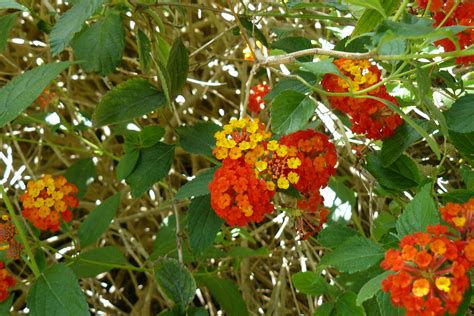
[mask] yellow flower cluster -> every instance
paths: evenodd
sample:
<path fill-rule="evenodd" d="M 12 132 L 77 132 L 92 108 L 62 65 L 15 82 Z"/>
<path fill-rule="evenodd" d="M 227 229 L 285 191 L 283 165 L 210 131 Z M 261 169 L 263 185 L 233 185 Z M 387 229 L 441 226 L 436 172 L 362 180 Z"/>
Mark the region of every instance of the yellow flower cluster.
<path fill-rule="evenodd" d="M 271 136 L 271 133 L 266 131 L 264 126 L 258 119 L 252 120 L 248 118 L 243 118 L 238 120 L 235 119 L 230 121 L 229 124 L 224 125 L 223 130 L 215 133 L 214 136 L 216 140 L 216 147 L 212 150 L 217 159 L 222 160 L 229 158 L 235 160 L 241 158 L 244 154 L 247 164 L 255 161 L 257 157 L 263 153 L 263 148 L 260 143 Z"/>
<path fill-rule="evenodd" d="M 343 88 L 350 88 L 351 85 L 353 91 L 361 90 L 361 86 L 365 86 L 362 88 L 375 84 L 378 80 L 377 74 L 370 70 L 373 67 L 368 60 L 362 60 L 358 61 L 350 60 L 345 60 L 342 64 L 341 68 L 345 71 L 350 74 L 352 78 L 347 78 L 347 81 L 340 77 L 338 79 L 338 84 Z"/>

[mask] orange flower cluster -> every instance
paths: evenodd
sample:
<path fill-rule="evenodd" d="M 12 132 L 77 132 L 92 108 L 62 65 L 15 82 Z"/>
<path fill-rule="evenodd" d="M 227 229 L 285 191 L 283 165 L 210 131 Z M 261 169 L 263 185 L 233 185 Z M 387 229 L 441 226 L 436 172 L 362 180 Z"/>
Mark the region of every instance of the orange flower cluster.
<path fill-rule="evenodd" d="M 0 263 L 0 302 L 4 301 L 8 298 L 9 294 L 9 290 L 15 286 L 16 282 L 15 278 L 14 278 L 8 274 L 10 273 L 6 270 L 5 265 L 1 260 Z"/>
<path fill-rule="evenodd" d="M 223 218 L 229 225 L 243 226 L 247 224 L 251 221 L 259 222 L 263 220 L 265 214 L 271 213 L 274 208 L 270 201 L 275 192 L 267 189 L 264 181 L 257 178 L 253 168 L 242 159 L 225 159 L 222 165 L 215 173 L 213 180 L 209 186 L 211 194 L 211 205 L 219 217 Z"/>
<path fill-rule="evenodd" d="M 405 236 L 399 243 L 401 250 L 389 249 L 381 264 L 382 268 L 396 272 L 387 277 L 382 283 L 383 291 L 390 292 L 392 304 L 406 308 L 406 316 L 427 315 L 443 315 L 447 312 L 451 314 L 455 313 L 463 299 L 464 293 L 469 287 L 469 280 L 466 274 L 474 263 L 466 258 L 472 256 L 473 248 L 466 249 L 465 243 L 449 239 L 447 226 L 436 225 L 428 227 L 428 232 L 421 232 Z"/>
<path fill-rule="evenodd" d="M 2 222 L 0 222 L 0 250 L 6 250 L 6 254 L 8 258 L 15 260 L 20 258 L 21 252 L 24 246 L 20 242 L 16 241 L 15 238 L 17 231 L 15 227 L 10 220 L 9 216 L 5 215 L 1 216 Z"/>
<path fill-rule="evenodd" d="M 250 93 L 248 103 L 248 110 L 254 113 L 259 114 L 261 110 L 265 109 L 265 103 L 263 99 L 268 92 L 270 91 L 270 87 L 267 84 L 263 83 L 252 87 L 250 90 Z"/>
<path fill-rule="evenodd" d="M 453 203 L 447 203 L 444 207 L 440 208 L 440 212 L 443 219 L 458 231 L 465 238 L 474 238 L 473 234 L 474 230 L 474 198 L 471 198 L 469 201 L 463 204 Z"/>
<path fill-rule="evenodd" d="M 433 26 L 439 26 L 444 21 L 443 26 L 448 26 L 459 25 L 468 27 L 463 31 L 456 34 L 459 47 L 462 50 L 467 48 L 474 43 L 474 2 L 471 0 L 462 0 L 457 6 L 449 17 L 447 16 L 451 11 L 456 3 L 456 0 L 432 0 L 428 10 L 433 13 L 434 22 Z M 456 43 L 449 39 L 445 38 L 434 42 L 435 44 L 443 47 L 446 52 L 455 51 L 456 49 Z M 459 57 L 455 60 L 457 64 L 463 64 L 467 65 L 474 62 L 474 55 Z M 429 2 L 428 0 L 418 0 L 418 4 L 422 9 L 426 9 Z"/>
<path fill-rule="evenodd" d="M 66 222 L 72 221 L 72 214 L 70 208 L 78 208 L 79 202 L 75 195 L 78 191 L 76 186 L 67 182 L 66 178 L 62 176 L 53 178 L 51 175 L 46 175 L 37 181 L 29 181 L 27 185 L 27 192 L 20 197 L 23 206 L 22 215 L 26 218 L 36 227 L 41 230 L 49 230 L 52 232 L 58 231 L 60 224 L 60 217 Z"/>
<path fill-rule="evenodd" d="M 217 170 L 212 181 L 209 186 L 211 194 L 211 203 L 216 213 L 230 225 L 237 225 L 242 226 L 251 221 L 262 221 L 264 214 L 273 212 L 273 206 L 270 201 L 277 189 L 288 190 L 291 185 L 302 194 L 302 198 L 297 201 L 298 208 L 302 211 L 297 216 L 297 227 L 302 236 L 307 236 L 308 231 L 313 233 L 319 231 L 329 212 L 325 209 L 321 209 L 323 201 L 319 191 L 322 187 L 326 186 L 330 176 L 335 173 L 336 155 L 335 147 L 324 134 L 311 130 L 299 131 L 283 137 L 279 140 L 269 140 L 271 133 L 265 131 L 264 126 L 256 119 L 243 118 L 239 120 L 233 120 L 220 131 L 215 133 L 216 145 L 213 151 L 218 160 L 223 160 L 223 166 Z"/>
<path fill-rule="evenodd" d="M 392 136 L 396 128 L 402 123 L 402 119 L 385 105 L 384 103 L 370 98 L 357 98 L 346 96 L 332 96 L 328 98 L 333 107 L 349 115 L 352 123 L 351 130 L 357 133 L 364 134 L 371 139 L 381 139 Z M 321 83 L 324 89 L 329 92 L 340 93 L 354 92 L 366 89 L 381 81 L 381 74 L 378 68 L 367 60 L 356 60 L 340 59 L 333 62 L 345 77 L 343 78 L 334 74 L 326 74 Z M 398 107 L 396 99 L 388 94 L 385 86 L 380 86 L 363 95 L 385 99 Z"/>

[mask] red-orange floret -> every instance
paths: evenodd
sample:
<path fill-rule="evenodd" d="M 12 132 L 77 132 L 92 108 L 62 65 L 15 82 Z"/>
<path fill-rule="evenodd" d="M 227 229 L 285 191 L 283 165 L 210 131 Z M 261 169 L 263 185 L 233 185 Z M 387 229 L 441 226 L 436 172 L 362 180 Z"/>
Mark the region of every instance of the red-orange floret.
<path fill-rule="evenodd" d="M 251 222 L 259 222 L 264 219 L 264 215 L 273 212 L 274 207 L 271 202 L 274 192 L 267 189 L 265 181 L 257 178 L 253 166 L 248 165 L 243 158 L 236 160 L 225 158 L 222 165 L 215 173 L 213 179 L 209 185 L 211 196 L 211 205 L 218 216 L 225 220 L 228 225 L 235 226 L 244 226 Z"/>
<path fill-rule="evenodd" d="M 49 230 L 54 233 L 59 229 L 60 223 L 60 217 L 66 222 L 71 221 L 72 217 L 71 208 L 75 208 L 79 206 L 79 202 L 76 196 L 78 189 L 74 184 L 68 183 L 65 177 L 61 176 L 57 177 L 53 177 L 49 175 L 45 175 L 44 177 L 36 181 L 28 181 L 27 190 L 20 198 L 23 207 L 22 214 L 27 219 L 36 227 L 41 230 Z"/>
<path fill-rule="evenodd" d="M 296 155 L 302 163 L 295 171 L 300 177 L 298 182 L 294 185 L 297 190 L 305 196 L 305 200 L 309 201 L 312 207 L 303 207 L 303 209 L 311 209 L 315 210 L 318 206 L 311 202 L 311 196 L 319 192 L 320 189 L 326 186 L 331 176 L 335 174 L 335 167 L 337 160 L 337 155 L 335 147 L 329 140 L 327 136 L 319 132 L 308 129 L 288 134 L 280 139 L 280 143 L 289 147 L 295 149 Z M 303 200 L 300 204 L 305 203 Z"/>
<path fill-rule="evenodd" d="M 443 219 L 445 221 L 465 237 L 474 237 L 472 235 L 474 232 L 474 198 L 471 198 L 469 201 L 463 204 L 455 203 L 447 203 L 444 207 L 440 208 L 440 212 Z"/>
<path fill-rule="evenodd" d="M 383 269 L 395 272 L 382 281 L 382 291 L 390 292 L 392 304 L 406 309 L 406 315 L 415 316 L 420 315 L 443 315 L 447 312 L 454 315 L 463 299 L 464 292 L 469 288 L 469 280 L 466 274 L 472 265 L 468 259 L 470 250 L 464 241 L 454 241 L 448 238 L 446 227 L 437 225 L 428 227 L 427 232 L 421 232 L 405 236 L 400 242 L 401 251 L 389 248 L 381 265 Z"/>
<path fill-rule="evenodd" d="M 7 257 L 14 260 L 19 259 L 23 248 L 23 245 L 15 240 L 15 237 L 17 232 L 16 228 L 11 221 L 8 215 L 1 215 L 2 220 L 0 223 L 0 250 L 6 250 Z"/>
<path fill-rule="evenodd" d="M 8 297 L 10 293 L 9 294 L 9 290 L 15 286 L 16 282 L 15 278 L 10 275 L 8 271 L 5 267 L 5 265 L 1 260 L 0 262 L 0 302 L 1 302 L 5 301 Z"/>
<path fill-rule="evenodd" d="M 333 107 L 349 115 L 352 123 L 351 130 L 357 133 L 364 134 L 371 139 L 381 139 L 392 136 L 396 128 L 403 122 L 399 115 L 395 113 L 382 102 L 371 98 L 356 98 L 348 96 L 330 96 L 329 101 Z M 355 92 L 369 88 L 381 80 L 381 74 L 378 68 L 367 60 L 356 60 L 340 59 L 333 62 L 345 77 L 343 78 L 334 74 L 326 74 L 321 83 L 324 89 L 329 92 L 344 93 L 351 91 Z M 398 101 L 387 92 L 385 86 L 379 86 L 362 95 L 376 97 L 388 101 L 398 107 Z"/>
<path fill-rule="evenodd" d="M 267 84 L 263 83 L 252 87 L 250 90 L 250 93 L 248 103 L 248 110 L 254 113 L 259 114 L 261 110 L 265 109 L 265 103 L 263 99 L 269 92 L 270 88 Z"/>

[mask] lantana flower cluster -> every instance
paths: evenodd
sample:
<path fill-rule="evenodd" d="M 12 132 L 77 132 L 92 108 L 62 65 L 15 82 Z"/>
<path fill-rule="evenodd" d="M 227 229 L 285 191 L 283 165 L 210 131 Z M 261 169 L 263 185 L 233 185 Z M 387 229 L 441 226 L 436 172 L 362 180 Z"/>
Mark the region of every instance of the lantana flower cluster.
<path fill-rule="evenodd" d="M 37 181 L 29 181 L 27 185 L 27 190 L 20 198 L 23 207 L 22 211 L 22 215 L 32 223 L 37 228 L 41 230 L 49 230 L 54 233 L 59 229 L 61 217 L 66 222 L 70 222 L 72 218 L 71 208 L 78 208 L 79 202 L 75 195 L 79 192 L 75 185 L 67 182 L 66 178 L 62 176 L 54 177 L 50 175 L 46 175 Z"/>
<path fill-rule="evenodd" d="M 439 210 L 443 219 L 458 232 L 451 233 L 448 226 L 438 225 L 428 226 L 427 232 L 419 232 L 403 237 L 399 244 L 400 249 L 392 249 L 388 250 L 381 264 L 382 268 L 396 272 L 387 277 L 382 283 L 382 289 L 386 292 L 390 292 L 392 304 L 406 308 L 407 316 L 426 315 L 434 315 L 455 314 L 463 300 L 465 292 L 469 287 L 468 271 L 474 266 L 474 239 L 472 239 L 472 216 L 474 212 L 474 198 L 464 204 L 448 203 Z"/>
<path fill-rule="evenodd" d="M 270 87 L 265 83 L 261 83 L 252 87 L 251 86 L 248 103 L 248 107 L 249 111 L 258 114 L 262 111 L 261 110 L 265 109 L 265 102 L 263 99 L 269 92 L 270 91 Z"/>
<path fill-rule="evenodd" d="M 2 302 L 6 300 L 7 299 L 9 295 L 9 291 L 14 287 L 16 283 L 16 279 L 10 275 L 10 274 L 6 268 L 5 269 L 5 265 L 1 260 L 0 262 L 0 302 Z"/>
<path fill-rule="evenodd" d="M 301 227 L 310 228 L 313 232 L 318 230 L 327 216 L 329 211 L 322 208 L 322 198 L 319 191 L 322 187 L 326 186 L 330 176 L 334 174 L 337 157 L 335 147 L 324 134 L 311 130 L 299 131 L 283 137 L 279 140 L 269 139 L 272 135 L 258 119 L 243 118 L 239 120 L 232 120 L 215 134 L 216 146 L 213 151 L 217 159 L 222 160 L 222 165 L 216 172 L 212 181 L 209 186 L 211 194 L 211 204 L 216 213 L 230 225 L 244 226 L 250 222 L 260 222 L 266 214 L 273 212 L 274 206 L 271 201 L 277 190 L 286 190 L 293 186 L 302 196 L 297 202 L 297 206 L 301 209 L 302 213 L 298 220 Z"/>
<path fill-rule="evenodd" d="M 398 101 L 388 93 L 384 85 L 372 89 L 358 98 L 347 96 L 330 96 L 329 99 L 331 105 L 335 108 L 349 115 L 352 124 L 351 130 L 356 133 L 365 134 L 368 138 L 376 140 L 392 136 L 396 128 L 403 122 L 399 115 L 395 113 L 382 102 L 371 98 L 363 98 L 364 95 L 375 97 L 386 100 L 398 107 Z M 321 83 L 324 89 L 329 92 L 339 93 L 356 92 L 370 88 L 381 81 L 381 74 L 379 69 L 368 60 L 360 60 L 338 59 L 333 62 L 344 77 L 334 74 L 326 74 Z"/>
<path fill-rule="evenodd" d="M 0 225 L 0 250 L 5 250 L 7 257 L 14 260 L 19 258 L 21 254 L 22 248 L 23 250 L 23 245 L 15 239 L 17 233 L 17 229 L 11 221 L 8 215 L 2 215 Z"/>
<path fill-rule="evenodd" d="M 471 0 L 461 0 L 459 4 L 455 7 L 457 1 L 453 0 L 418 0 L 418 5 L 423 9 L 428 9 L 433 15 L 434 23 L 432 25 L 436 27 L 440 25 L 445 26 L 461 25 L 468 27 L 464 30 L 456 34 L 457 43 L 455 43 L 450 39 L 446 38 L 436 41 L 435 44 L 443 47 L 446 52 L 455 51 L 457 44 L 462 51 L 474 43 L 474 2 Z M 458 64 L 463 64 L 467 65 L 474 62 L 474 55 L 457 57 L 456 62 Z M 453 9 L 455 10 L 451 13 Z"/>

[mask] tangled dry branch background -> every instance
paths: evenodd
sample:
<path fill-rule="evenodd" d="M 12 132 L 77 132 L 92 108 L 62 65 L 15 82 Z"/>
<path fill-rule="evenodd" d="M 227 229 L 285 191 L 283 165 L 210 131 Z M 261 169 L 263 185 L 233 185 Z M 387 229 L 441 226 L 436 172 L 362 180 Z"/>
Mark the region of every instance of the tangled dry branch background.
<path fill-rule="evenodd" d="M 143 7 L 131 1 L 135 9 L 124 18 L 126 29 L 124 57 L 118 69 L 107 77 L 85 72 L 77 64 L 48 87 L 56 96 L 55 100 L 43 108 L 33 105 L 14 123 L 2 129 L 0 137 L 0 179 L 9 188 L 9 195 L 17 202 L 27 180 L 46 174 L 58 175 L 79 160 L 93 156 L 97 176 L 89 185 L 74 216 L 73 228 L 101 201 L 117 192 L 124 193 L 119 211 L 109 230 L 102 237 L 98 246 L 115 245 L 125 254 L 130 263 L 140 267 L 149 265 L 156 235 L 167 223 L 164 219 L 173 214 L 176 207 L 183 217 L 186 213 L 188 202 L 172 202 L 177 189 L 202 170 L 212 166 L 210 161 L 183 151 L 178 147 L 170 175 L 141 198 L 132 200 L 128 186 L 116 180 L 115 167 L 122 154 L 123 138 L 107 127 L 96 129 L 90 127 L 90 118 L 98 102 L 107 91 L 128 79 L 139 76 L 160 83 L 154 71 L 142 75 L 139 66 L 136 32 L 138 28 L 149 34 L 155 32 L 156 22 L 142 11 Z M 252 4 L 234 1 L 204 1 L 150 4 L 150 8 L 162 21 L 165 30 L 160 33 L 168 43 L 180 35 L 190 52 L 190 70 L 185 88 L 176 101 L 176 112 L 166 108 L 138 120 L 139 126 L 158 125 L 166 129 L 165 139 L 168 143 L 177 142 L 175 127 L 209 120 L 220 124 L 238 116 L 250 86 L 263 81 L 273 85 L 285 70 L 276 66 L 273 71 L 256 71 L 252 64 L 243 60 L 242 50 L 248 45 L 234 14 L 244 14 L 260 26 L 266 38 L 271 39 L 282 33 L 309 38 L 316 47 L 330 48 L 351 30 L 358 18 L 348 15 L 342 16 L 331 8 L 316 6 L 294 11 L 290 14 L 283 13 L 284 2 Z M 277 315 L 312 314 L 317 303 L 313 298 L 296 292 L 291 283 L 291 275 L 296 272 L 315 269 L 322 252 L 313 242 L 298 239 L 292 218 L 272 215 L 266 223 L 250 226 L 239 232 L 224 226 L 219 237 L 222 241 L 217 247 L 224 251 L 233 246 L 242 246 L 254 249 L 267 248 L 261 256 L 208 258 L 201 262 L 191 262 L 187 265 L 195 272 L 214 266 L 223 278 L 235 281 L 252 314 Z M 169 303 L 157 287 L 153 276 L 146 272 L 116 269 L 95 278 L 83 279 L 81 283 L 93 312 L 99 315 L 154 315 L 169 307 Z M 326 99 L 314 94 L 319 103 L 318 112 L 324 123 L 323 129 L 336 143 L 338 154 L 337 174 L 357 197 L 354 207 L 360 218 L 359 228 L 368 234 L 376 213 L 389 208 L 398 209 L 401 204 L 373 191 L 377 189 L 374 178 L 362 168 L 362 158 L 355 155 L 350 146 L 364 144 L 363 140 L 345 137 L 350 132 L 339 119 L 324 106 Z M 51 27 L 56 18 L 50 11 L 63 12 L 69 7 L 61 1 L 28 1 L 35 14 L 24 14 L 13 29 L 6 51 L 0 55 L 0 86 L 26 70 L 38 65 L 52 62 L 47 35 L 38 29 Z M 410 148 L 411 153 L 427 176 L 439 168 L 451 171 L 443 175 L 445 188 L 458 187 L 460 183 L 457 167 L 461 158 L 454 152 L 439 167 L 435 156 L 423 143 Z M 62 261 L 62 254 L 71 255 L 74 248 L 69 237 L 64 234 L 47 238 L 46 262 Z M 201 288 L 195 298 L 195 306 L 206 306 L 211 315 L 218 315 L 219 307 L 205 288 Z M 77 127 L 75 135 L 58 131 L 55 112 Z M 27 282 L 19 286 L 14 306 L 15 311 L 24 313 Z M 23 265 L 18 261 L 9 266 L 19 279 L 31 280 Z M 329 207 L 335 208 L 345 203 L 328 190 L 323 194 Z M 328 273 L 327 278 L 337 285 L 346 282 L 343 275 L 336 276 Z M 63 60 L 72 60 L 72 50 L 68 49 L 59 56 Z M 185 239 L 182 247 L 186 248 L 186 234 L 181 232 L 179 237 Z M 339 209 L 342 215 L 347 205 Z"/>

